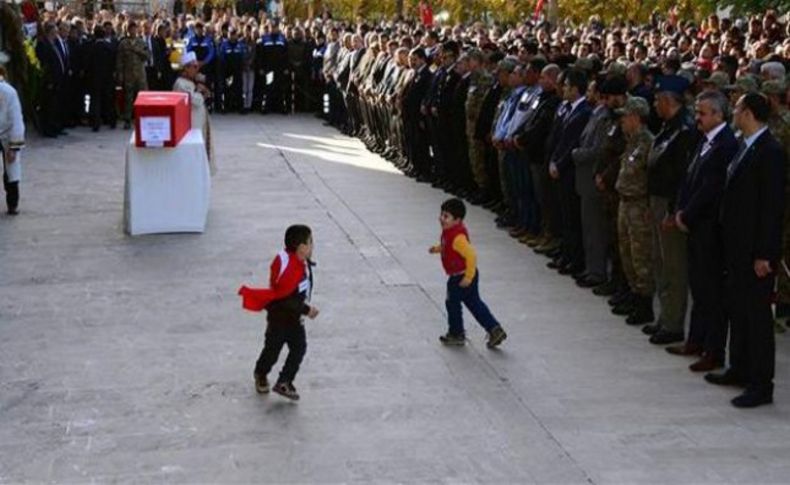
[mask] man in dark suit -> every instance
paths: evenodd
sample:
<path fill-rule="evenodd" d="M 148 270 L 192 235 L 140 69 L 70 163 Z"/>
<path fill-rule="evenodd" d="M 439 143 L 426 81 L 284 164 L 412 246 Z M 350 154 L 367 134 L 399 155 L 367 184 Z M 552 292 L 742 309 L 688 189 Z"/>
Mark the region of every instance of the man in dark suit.
<path fill-rule="evenodd" d="M 91 62 L 86 74 L 90 96 L 90 123 L 94 132 L 98 131 L 103 121 L 111 127 L 115 129 L 117 117 L 115 98 L 115 85 L 114 76 L 116 60 L 116 52 L 111 41 L 108 37 L 104 27 L 97 25 L 94 29 L 94 41 L 91 46 L 90 55 Z"/>
<path fill-rule="evenodd" d="M 414 70 L 414 74 L 407 86 L 403 100 L 403 118 L 408 152 L 407 156 L 417 173 L 417 182 L 430 181 L 429 162 L 429 143 L 426 122 L 421 112 L 422 102 L 431 84 L 432 76 L 427 64 L 427 57 L 424 50 L 418 47 L 413 49 L 410 54 L 409 61 L 410 67 Z"/>
<path fill-rule="evenodd" d="M 36 54 L 42 66 L 43 72 L 41 100 L 41 123 L 43 135 L 47 137 L 56 137 L 61 134 L 63 125 L 61 105 L 66 73 L 66 65 L 56 45 L 59 41 L 57 26 L 50 22 L 44 25 L 43 34 L 36 43 Z"/>
<path fill-rule="evenodd" d="M 709 371 L 722 366 L 724 362 L 727 328 L 721 308 L 724 302 L 722 295 L 722 275 L 721 244 L 718 225 L 719 202 L 725 182 L 727 167 L 738 149 L 737 141 L 727 122 L 729 111 L 727 98 L 718 91 L 702 93 L 697 99 L 696 110 L 697 125 L 703 135 L 699 142 L 689 165 L 677 199 L 675 218 L 675 226 L 688 234 L 688 275 L 693 301 L 689 333 L 685 345 L 667 348 L 669 352 L 681 355 L 695 355 L 702 352 L 702 359 L 690 366 L 692 371 Z"/>
<path fill-rule="evenodd" d="M 174 75 L 169 56 L 169 51 L 167 46 L 166 39 L 169 35 L 170 26 L 167 22 L 162 22 L 157 25 L 155 34 L 151 40 L 154 77 L 154 82 L 155 90 L 170 91 L 174 82 Z"/>
<path fill-rule="evenodd" d="M 438 119 L 438 144 L 440 149 L 442 166 L 442 174 L 448 179 L 448 190 L 462 196 L 466 195 L 459 186 L 455 176 L 454 168 L 458 161 L 453 159 L 456 152 L 456 142 L 450 129 L 456 122 L 453 118 L 454 114 L 453 103 L 455 91 L 461 77 L 455 68 L 460 49 L 457 43 L 453 41 L 447 41 L 442 48 L 442 57 L 445 70 L 445 74 L 442 78 L 437 91 L 437 105 L 432 108 Z"/>
<path fill-rule="evenodd" d="M 770 105 L 764 96 L 754 93 L 742 96 L 736 104 L 734 122 L 744 135 L 740 148 L 728 166 L 720 211 L 720 220 L 724 250 L 726 303 L 731 328 L 730 345 L 730 367 L 722 374 L 706 374 L 705 379 L 712 384 L 742 386 L 746 388 L 742 394 L 731 401 L 735 407 L 749 408 L 772 402 L 775 353 L 773 322 L 770 300 L 781 255 L 786 152 L 766 127 L 770 114 Z"/>
<path fill-rule="evenodd" d="M 579 146 L 581 135 L 589 120 L 592 110 L 585 96 L 588 82 L 585 72 L 575 69 L 570 69 L 566 73 L 563 85 L 564 97 L 569 106 L 562 119 L 562 124 L 549 160 L 549 174 L 558 185 L 563 236 L 562 257 L 552 265 L 562 274 L 570 275 L 580 273 L 584 270 L 584 254 L 582 236 L 580 199 L 575 187 L 575 167 L 571 158 L 571 151 Z"/>

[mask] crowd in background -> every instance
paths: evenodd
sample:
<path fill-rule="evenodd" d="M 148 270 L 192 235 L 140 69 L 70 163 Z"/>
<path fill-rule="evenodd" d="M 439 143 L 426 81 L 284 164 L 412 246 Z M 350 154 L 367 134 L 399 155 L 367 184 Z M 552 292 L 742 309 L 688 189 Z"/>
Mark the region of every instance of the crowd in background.
<path fill-rule="evenodd" d="M 234 11 L 218 9 L 192 14 L 162 12 L 152 16 L 132 16 L 103 10 L 86 19 L 61 11 L 37 13 L 36 49 L 45 77 L 39 102 L 40 126 L 45 136 L 59 136 L 66 127 L 115 125 L 118 115 L 128 126 L 135 94 L 143 89 L 169 90 L 176 75 L 178 51 L 195 52 L 213 113 L 315 112 L 347 134 L 357 136 L 419 182 L 429 183 L 497 213 L 496 224 L 522 243 L 551 259 L 547 265 L 608 300 L 613 312 L 674 354 L 698 358 L 690 367 L 713 383 L 747 388 L 732 404 L 746 408 L 770 402 L 773 396 L 774 332 L 790 314 L 790 280 L 785 260 L 790 250 L 787 169 L 790 129 L 788 70 L 790 66 L 790 21 L 773 10 L 745 18 L 721 19 L 714 15 L 698 22 L 655 14 L 647 25 L 620 22 L 605 24 L 595 17 L 585 23 L 528 21 L 512 26 L 482 24 L 433 26 L 430 19 L 371 22 L 333 20 L 328 16 L 307 21 L 281 21 L 239 4 Z M 710 373 L 729 361 L 725 373 Z"/>

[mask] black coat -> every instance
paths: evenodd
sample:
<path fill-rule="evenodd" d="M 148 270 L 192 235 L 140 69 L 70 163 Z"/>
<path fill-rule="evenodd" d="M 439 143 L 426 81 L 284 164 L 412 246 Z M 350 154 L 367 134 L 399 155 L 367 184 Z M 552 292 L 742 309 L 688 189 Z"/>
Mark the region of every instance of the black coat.
<path fill-rule="evenodd" d="M 40 39 L 36 44 L 35 50 L 43 71 L 44 87 L 50 89 L 58 89 L 62 87 L 65 80 L 66 73 L 65 68 L 65 62 L 60 56 L 53 43 L 45 39 Z"/>
<path fill-rule="evenodd" d="M 502 96 L 503 89 L 499 82 L 495 82 L 485 95 L 475 127 L 475 138 L 482 141 L 486 140 L 487 136 L 491 134 L 493 126 L 497 108 Z"/>
<path fill-rule="evenodd" d="M 530 163 L 543 164 L 547 156 L 546 149 L 549 144 L 549 138 L 555 119 L 555 115 L 560 104 L 561 100 L 556 92 L 548 92 L 544 91 L 539 95 L 538 102 L 538 106 L 530 117 L 525 122 L 514 135 L 514 140 L 528 152 Z"/>
<path fill-rule="evenodd" d="M 684 178 L 689 163 L 694 155 L 694 149 L 699 138 L 699 133 L 694 127 L 686 109 L 680 109 L 672 119 L 666 121 L 654 140 L 648 163 L 648 194 L 668 198 L 670 202 L 670 211 L 674 213 L 675 199 L 680 185 Z"/>
<path fill-rule="evenodd" d="M 420 71 L 418 71 L 408 84 L 403 101 L 403 108 L 404 118 L 409 121 L 414 122 L 421 118 L 420 108 L 425 97 L 431 85 L 432 75 L 428 67 L 424 66 Z"/>
<path fill-rule="evenodd" d="M 714 220 L 718 217 L 719 202 L 726 179 L 727 167 L 738 150 L 738 142 L 729 126 L 725 126 L 715 137 L 710 147 L 704 155 L 700 153 L 706 139 L 704 136 L 700 141 L 687 168 L 685 178 L 681 184 L 677 199 L 676 210 L 683 210 L 683 222 L 691 231 L 699 222 Z"/>
<path fill-rule="evenodd" d="M 98 40 L 91 43 L 90 54 L 91 62 L 86 72 L 89 89 L 96 90 L 107 84 L 113 85 L 116 60 L 116 51 L 111 42 L 104 40 Z"/>
<path fill-rule="evenodd" d="M 559 172 L 563 172 L 574 169 L 574 165 L 571 158 L 571 153 L 573 149 L 579 146 L 581 135 L 589 120 L 592 110 L 588 102 L 583 100 L 562 123 L 556 136 L 549 162 L 555 164 Z"/>
<path fill-rule="evenodd" d="M 769 131 L 765 131 L 746 152 L 734 171 L 729 167 L 721 204 L 720 217 L 726 267 L 731 271 L 752 271 L 754 259 L 763 259 L 777 263 L 781 257 L 782 228 L 785 196 L 784 191 L 786 154 L 782 146 Z M 738 159 L 733 159 L 733 165 Z"/>

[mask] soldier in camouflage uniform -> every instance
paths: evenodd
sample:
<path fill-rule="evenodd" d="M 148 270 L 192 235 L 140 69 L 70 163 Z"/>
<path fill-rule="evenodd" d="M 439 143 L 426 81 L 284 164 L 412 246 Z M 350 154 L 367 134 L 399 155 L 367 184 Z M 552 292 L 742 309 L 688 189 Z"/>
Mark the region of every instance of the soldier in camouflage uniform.
<path fill-rule="evenodd" d="M 138 36 L 138 28 L 136 23 L 130 20 L 127 25 L 127 35 L 119 42 L 116 66 L 116 72 L 124 92 L 125 103 L 123 117 L 125 124 L 125 129 L 129 128 L 131 123 L 133 103 L 138 93 L 147 89 L 147 83 L 145 69 L 145 65 L 149 58 L 148 48 L 144 40 Z"/>
<path fill-rule="evenodd" d="M 627 83 L 623 76 L 610 76 L 601 86 L 602 95 L 606 97 L 607 106 L 611 112 L 604 132 L 605 136 L 602 147 L 602 156 L 594 162 L 593 170 L 597 188 L 603 194 L 605 215 L 607 220 L 608 236 L 610 243 L 611 273 L 609 281 L 593 290 L 596 295 L 603 296 L 617 296 L 624 297 L 628 295 L 628 287 L 623 274 L 618 243 L 618 217 L 619 195 L 615 189 L 615 185 L 620 166 L 620 159 L 625 149 L 625 140 L 616 110 L 622 108 L 626 100 Z M 620 302 L 613 299 L 613 303 Z"/>
<path fill-rule="evenodd" d="M 768 122 L 769 129 L 774 136 L 784 147 L 787 153 L 790 153 L 790 113 L 784 101 L 788 86 L 782 81 L 771 80 L 764 83 L 762 91 L 769 100 L 772 112 Z M 790 276 L 788 272 L 790 261 L 790 171 L 787 172 L 788 179 L 785 184 L 785 208 L 783 226 L 783 262 L 778 271 L 778 285 L 776 314 L 777 320 L 783 320 L 790 317 Z M 784 326 L 777 324 L 777 331 L 784 331 Z M 790 168 L 790 159 L 787 160 L 788 166 Z"/>
<path fill-rule="evenodd" d="M 652 266 L 652 253 L 653 227 L 647 187 L 647 163 L 654 137 L 650 134 L 646 123 L 651 110 L 643 98 L 631 97 L 618 112 L 621 117 L 621 126 L 626 137 L 626 146 L 620 162 L 620 169 L 615 187 L 620 197 L 618 216 L 618 237 L 623 269 L 633 295 L 631 310 L 625 323 L 632 325 L 647 323 L 654 320 L 652 305 L 655 284 Z"/>
<path fill-rule="evenodd" d="M 483 67 L 485 60 L 482 51 L 474 50 L 469 55 L 470 80 L 465 107 L 466 119 L 466 133 L 469 146 L 469 155 L 470 165 L 474 181 L 479 191 L 478 196 L 482 202 L 489 202 L 484 198 L 488 195 L 489 182 L 486 169 L 486 149 L 484 140 L 479 139 L 476 134 L 477 122 L 486 95 L 494 82 L 493 76 L 486 71 Z"/>

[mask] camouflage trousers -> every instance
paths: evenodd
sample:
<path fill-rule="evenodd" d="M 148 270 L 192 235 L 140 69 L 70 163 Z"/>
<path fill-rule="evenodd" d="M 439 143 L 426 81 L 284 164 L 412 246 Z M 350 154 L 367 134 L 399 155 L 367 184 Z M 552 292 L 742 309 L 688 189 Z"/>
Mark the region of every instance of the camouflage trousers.
<path fill-rule="evenodd" d="M 688 280 L 687 255 L 687 236 L 677 228 L 665 230 L 661 227 L 662 221 L 668 212 L 669 202 L 667 198 L 652 196 L 650 200 L 650 207 L 652 211 L 654 228 L 653 234 L 654 266 L 656 286 L 661 311 L 657 322 L 663 328 L 671 332 L 683 332 L 687 312 Z"/>
<path fill-rule="evenodd" d="M 469 147 L 469 158 L 473 179 L 478 188 L 482 190 L 488 189 L 488 181 L 486 169 L 486 151 L 484 142 L 475 138 L 475 128 L 473 123 L 472 126 L 467 125 L 467 136 Z"/>
<path fill-rule="evenodd" d="M 124 99 L 124 112 L 122 116 L 122 119 L 127 122 L 131 122 L 133 118 L 133 104 L 139 92 L 147 90 L 147 83 L 145 78 L 140 79 L 128 79 L 123 81 Z"/>
<path fill-rule="evenodd" d="M 621 199 L 619 204 L 618 217 L 618 240 L 622 265 L 625 276 L 631 290 L 641 296 L 653 296 L 655 289 L 655 282 L 653 268 L 653 227 L 648 198 L 642 199 Z"/>
<path fill-rule="evenodd" d="M 781 262 L 777 272 L 777 303 L 790 304 L 790 277 L 787 270 Z M 786 210 L 784 214 L 783 228 L 782 251 L 783 260 L 788 266 L 790 270 L 790 210 Z"/>

